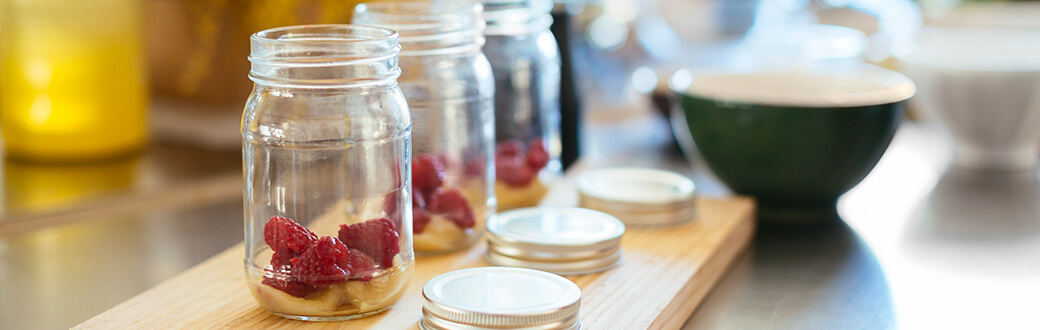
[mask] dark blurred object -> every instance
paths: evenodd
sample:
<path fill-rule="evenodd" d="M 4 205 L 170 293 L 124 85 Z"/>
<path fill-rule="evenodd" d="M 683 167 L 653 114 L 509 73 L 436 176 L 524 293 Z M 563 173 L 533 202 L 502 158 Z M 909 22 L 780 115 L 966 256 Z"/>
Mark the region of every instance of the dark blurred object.
<path fill-rule="evenodd" d="M 581 153 L 580 143 L 581 103 L 575 83 L 572 49 L 572 28 L 570 30 L 571 18 L 562 4 L 557 4 L 552 13 L 553 21 L 550 29 L 559 45 L 562 65 L 561 70 L 560 96 L 561 126 L 561 143 L 562 147 L 561 158 L 562 165 L 565 170 L 577 160 Z"/>

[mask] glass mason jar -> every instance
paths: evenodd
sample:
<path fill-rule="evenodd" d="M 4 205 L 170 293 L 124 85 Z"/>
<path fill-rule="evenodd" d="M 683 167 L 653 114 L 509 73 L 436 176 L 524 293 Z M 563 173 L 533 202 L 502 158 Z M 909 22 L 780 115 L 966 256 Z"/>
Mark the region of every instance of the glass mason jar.
<path fill-rule="evenodd" d="M 410 119 L 407 105 L 396 80 L 400 73 L 397 63 L 399 50 L 397 32 L 383 28 L 342 25 L 312 25 L 269 29 L 251 36 L 250 77 L 256 84 L 244 110 L 242 126 L 243 147 L 246 273 L 250 291 L 263 308 L 282 317 L 305 320 L 343 320 L 382 312 L 402 296 L 413 273 L 411 222 L 387 213 L 388 206 L 411 218 L 410 177 Z"/>
<path fill-rule="evenodd" d="M 558 47 L 550 30 L 552 4 L 550 0 L 483 0 L 487 42 L 483 50 L 491 64 L 496 83 L 495 92 L 496 151 L 495 155 L 496 177 L 495 190 L 499 211 L 537 205 L 547 192 L 547 184 L 561 173 L 560 154 L 559 101 L 561 66 Z"/>
<path fill-rule="evenodd" d="M 402 50 L 399 58 L 402 75 L 398 81 L 409 104 L 413 125 L 412 192 L 414 247 L 418 254 L 454 251 L 471 246 L 484 231 L 486 219 L 496 211 L 491 161 L 494 139 L 493 102 L 495 84 L 489 63 L 481 51 L 484 40 L 481 7 L 477 2 L 462 1 L 449 3 L 411 2 L 390 2 L 362 4 L 356 8 L 353 24 L 385 26 L 399 32 Z M 402 216 L 388 207 L 387 212 L 396 217 Z"/>

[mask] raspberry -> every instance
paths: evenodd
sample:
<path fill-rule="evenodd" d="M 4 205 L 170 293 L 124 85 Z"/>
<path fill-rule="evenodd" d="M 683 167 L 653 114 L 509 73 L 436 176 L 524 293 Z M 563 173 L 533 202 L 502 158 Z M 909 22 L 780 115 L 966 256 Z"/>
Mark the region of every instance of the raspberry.
<path fill-rule="evenodd" d="M 430 192 L 442 185 L 447 176 L 445 168 L 439 159 L 433 155 L 423 154 L 415 157 L 412 164 L 412 173 L 413 187 L 420 191 L 426 192 Z"/>
<path fill-rule="evenodd" d="M 298 279 L 290 277 L 287 272 L 277 272 L 275 273 L 267 272 L 264 277 L 262 283 L 284 292 L 295 297 L 304 297 L 317 291 L 317 287 L 304 283 Z"/>
<path fill-rule="evenodd" d="M 524 148 L 523 143 L 517 140 L 508 140 L 499 143 L 496 147 L 496 156 L 515 156 L 519 155 L 523 152 Z"/>
<path fill-rule="evenodd" d="M 429 215 L 425 210 L 426 204 L 425 199 L 420 191 L 414 190 L 412 191 L 413 223 L 413 233 L 420 233 L 428 222 L 430 221 Z M 402 218 L 397 206 L 397 199 L 400 194 L 400 191 L 396 191 L 387 195 L 384 199 L 383 208 L 389 219 L 396 221 Z"/>
<path fill-rule="evenodd" d="M 386 218 L 379 218 L 349 225 L 340 225 L 339 238 L 345 243 L 348 248 L 357 249 L 362 251 L 371 256 L 376 263 L 384 268 L 388 268 L 392 266 L 394 256 L 400 251 L 399 240 L 399 236 L 392 221 Z"/>
<path fill-rule="evenodd" d="M 536 177 L 536 172 L 528 166 L 525 157 L 507 156 L 496 156 L 496 176 L 497 180 L 501 181 L 511 186 L 524 186 L 530 183 Z"/>
<path fill-rule="evenodd" d="M 362 251 L 355 249 L 349 249 L 350 253 L 349 261 L 353 268 L 353 277 L 358 280 L 365 281 L 369 281 L 373 278 L 372 274 L 379 269 L 378 267 L 373 259 Z"/>
<path fill-rule="evenodd" d="M 415 207 L 413 210 L 413 233 L 418 234 L 423 232 L 426 226 L 431 220 L 430 213 L 423 208 Z"/>
<path fill-rule="evenodd" d="M 296 257 L 300 254 L 295 254 L 290 251 L 286 250 L 277 251 L 272 255 L 271 264 L 272 268 L 277 271 L 282 270 L 288 270 L 291 266 L 291 259 Z"/>
<path fill-rule="evenodd" d="M 399 217 L 398 211 L 398 198 L 400 198 L 401 192 L 400 190 L 389 193 L 384 196 L 383 209 L 389 218 L 396 219 Z M 421 192 L 413 190 L 411 195 L 412 197 L 412 204 L 413 208 L 425 208 L 426 204 L 425 199 Z"/>
<path fill-rule="evenodd" d="M 329 236 L 324 236 L 312 247 L 298 257 L 292 259 L 292 276 L 306 284 L 317 286 L 333 285 L 344 281 L 352 272 L 349 261 L 350 256 L 348 248 L 337 238 Z"/>
<path fill-rule="evenodd" d="M 389 193 L 384 196 L 383 209 L 387 216 L 392 219 L 399 219 L 400 217 L 398 206 L 398 199 L 401 194 L 400 190 L 396 190 Z"/>
<path fill-rule="evenodd" d="M 460 191 L 456 189 L 445 189 L 441 188 L 436 190 L 431 198 L 429 211 L 438 214 L 442 214 L 461 228 L 472 228 L 475 224 L 475 218 L 472 210 L 468 202 Z"/>
<path fill-rule="evenodd" d="M 547 165 L 549 161 L 549 157 L 542 139 L 539 138 L 532 141 L 526 155 L 526 163 L 535 171 L 539 170 Z"/>
<path fill-rule="evenodd" d="M 311 247 L 318 239 L 314 233 L 290 219 L 285 217 L 274 216 L 265 224 L 264 231 L 265 242 L 277 253 L 283 253 L 283 257 L 288 255 L 297 256 Z"/>

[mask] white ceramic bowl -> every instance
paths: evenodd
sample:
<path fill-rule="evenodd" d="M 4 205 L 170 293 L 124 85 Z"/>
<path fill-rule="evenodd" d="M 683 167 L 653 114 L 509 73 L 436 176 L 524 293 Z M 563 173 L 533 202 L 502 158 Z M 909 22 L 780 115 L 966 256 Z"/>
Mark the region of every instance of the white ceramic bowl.
<path fill-rule="evenodd" d="M 911 51 L 897 56 L 902 71 L 914 81 L 918 88 L 914 103 L 920 110 L 937 117 L 947 125 L 955 141 L 955 167 L 968 169 L 1008 171 L 1033 169 L 1040 150 L 1040 30 L 1001 28 L 928 28 L 919 34 Z"/>

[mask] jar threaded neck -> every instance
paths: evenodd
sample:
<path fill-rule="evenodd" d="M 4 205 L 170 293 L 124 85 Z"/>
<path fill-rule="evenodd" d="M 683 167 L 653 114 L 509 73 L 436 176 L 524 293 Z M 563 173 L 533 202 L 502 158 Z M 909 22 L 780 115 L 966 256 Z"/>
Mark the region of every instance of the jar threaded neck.
<path fill-rule="evenodd" d="M 485 42 L 484 33 L 485 23 L 481 15 L 483 7 L 478 3 L 471 1 L 457 1 L 407 2 L 382 2 L 361 4 L 356 7 L 353 20 L 354 24 L 381 26 L 395 30 L 400 34 L 401 56 L 414 56 L 465 53 L 479 51 Z"/>
<path fill-rule="evenodd" d="M 251 36 L 251 53 L 249 57 L 252 66 L 249 75 L 250 79 L 257 83 L 271 86 L 327 88 L 331 87 L 379 84 L 395 81 L 400 74 L 397 57 L 401 50 L 396 32 L 387 28 L 330 24 L 281 27 L 262 31 Z"/>
<path fill-rule="evenodd" d="M 484 8 L 484 16 L 487 26 L 485 30 L 485 35 L 516 35 L 527 34 L 542 30 L 547 30 L 552 23 L 551 13 L 553 6 L 552 0 L 482 0 Z"/>

